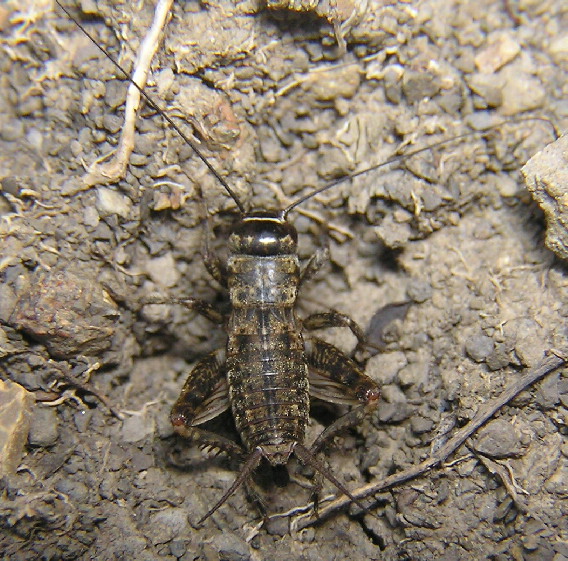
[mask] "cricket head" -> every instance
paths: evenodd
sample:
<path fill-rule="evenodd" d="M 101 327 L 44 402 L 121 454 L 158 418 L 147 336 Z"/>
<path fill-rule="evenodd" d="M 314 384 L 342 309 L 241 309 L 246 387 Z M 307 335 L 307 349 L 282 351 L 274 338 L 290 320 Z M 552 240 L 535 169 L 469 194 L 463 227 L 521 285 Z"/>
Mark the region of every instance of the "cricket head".
<path fill-rule="evenodd" d="M 296 229 L 283 217 L 281 212 L 263 211 L 257 211 L 245 215 L 233 226 L 229 239 L 229 246 L 231 253 L 255 256 L 270 256 L 292 254 L 296 253 L 298 237 Z"/>

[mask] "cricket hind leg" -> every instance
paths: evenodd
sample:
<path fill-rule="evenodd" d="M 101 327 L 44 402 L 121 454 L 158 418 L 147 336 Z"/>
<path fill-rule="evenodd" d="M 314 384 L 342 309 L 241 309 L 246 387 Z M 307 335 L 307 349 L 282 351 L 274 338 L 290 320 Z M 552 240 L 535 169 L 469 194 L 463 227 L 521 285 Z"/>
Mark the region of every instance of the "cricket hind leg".
<path fill-rule="evenodd" d="M 235 481 L 214 506 L 198 521 L 199 526 L 229 499 L 228 498 L 244 483 L 248 494 L 257 505 L 265 517 L 267 507 L 260 492 L 256 489 L 250 476 L 259 464 L 262 457 L 261 449 L 256 449 L 247 455 L 245 449 L 228 438 L 197 426 L 218 416 L 230 407 L 228 388 L 225 369 L 225 351 L 219 350 L 208 355 L 199 361 L 190 374 L 172 410 L 170 418 L 176 433 L 196 443 L 201 447 L 227 453 L 230 457 L 238 460 L 242 463 L 242 467 Z"/>
<path fill-rule="evenodd" d="M 353 502 L 359 506 L 364 512 L 368 513 L 368 509 L 355 497 L 351 493 L 347 488 L 343 482 L 334 475 L 328 465 L 320 460 L 311 450 L 299 443 L 295 444 L 294 451 L 295 456 L 304 464 L 312 468 L 319 478 L 312 492 L 314 503 L 314 511 L 317 516 L 319 503 L 318 499 L 322 484 L 321 478 L 325 478 L 333 484 L 340 492 L 344 494 Z"/>
<path fill-rule="evenodd" d="M 237 477 L 231 486 L 211 509 L 199 520 L 198 524 L 201 524 L 226 502 L 229 498 L 240 486 L 244 486 L 249 500 L 255 504 L 259 511 L 265 523 L 269 520 L 268 512 L 269 506 L 263 495 L 261 487 L 255 480 L 253 476 L 255 471 L 261 464 L 263 453 L 261 447 L 256 447 L 246 458 Z M 271 470 L 275 466 L 269 466 Z"/>
<path fill-rule="evenodd" d="M 261 448 L 257 447 L 247 456 L 246 460 L 237 477 L 231 486 L 208 512 L 198 521 L 198 525 L 202 524 L 223 505 L 238 488 L 249 481 L 254 471 L 258 466 L 262 458 L 262 452 Z M 260 498 L 256 491 L 252 490 L 253 499 L 260 505 L 262 510 L 264 504 Z M 247 491 L 251 492 L 251 487 L 247 485 Z"/>
<path fill-rule="evenodd" d="M 246 455 L 243 448 L 228 438 L 198 426 L 218 416 L 230 408 L 228 388 L 225 373 L 225 351 L 217 350 L 201 359 L 192 370 L 183 387 L 179 397 L 173 407 L 171 412 L 170 419 L 176 433 L 183 437 L 193 441 L 201 447 L 213 449 L 219 452 L 225 452 L 231 456 L 241 459 Z"/>
<path fill-rule="evenodd" d="M 314 397 L 328 402 L 354 406 L 350 411 L 337 419 L 318 436 L 307 452 L 314 458 L 320 452 L 324 445 L 339 433 L 360 423 L 364 417 L 377 407 L 380 394 L 378 386 L 371 378 L 366 375 L 358 364 L 334 346 L 321 340 L 313 338 L 305 342 L 306 354 L 310 373 L 309 377 L 310 395 Z M 318 476 L 313 490 L 314 508 L 317 514 L 318 498 L 321 490 L 322 482 L 321 476 L 331 479 L 323 470 L 314 468 Z M 340 490 L 360 506 L 359 502 L 354 500 L 350 494 L 345 492 L 345 488 L 341 485 Z"/>

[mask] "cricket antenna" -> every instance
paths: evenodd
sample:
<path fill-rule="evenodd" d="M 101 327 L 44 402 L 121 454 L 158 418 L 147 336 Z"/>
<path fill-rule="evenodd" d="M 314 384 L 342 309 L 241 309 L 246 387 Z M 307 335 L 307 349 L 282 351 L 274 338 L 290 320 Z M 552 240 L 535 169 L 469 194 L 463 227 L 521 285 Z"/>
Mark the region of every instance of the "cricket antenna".
<path fill-rule="evenodd" d="M 345 176 L 334 180 L 321 187 L 314 190 L 296 200 L 282 211 L 282 217 L 285 219 L 291 210 L 308 200 L 342 183 L 353 179 L 367 173 L 395 163 L 399 163 L 416 155 L 450 143 L 459 141 L 469 137 L 486 135 L 491 131 L 508 124 L 518 124 L 526 122 L 539 121 L 546 123 L 551 127 L 555 140 L 560 136 L 559 132 L 552 121 L 545 117 L 525 117 L 520 119 L 507 120 L 482 130 L 469 132 L 431 144 L 427 146 L 410 152 L 405 154 L 396 154 L 377 164 Z"/>
<path fill-rule="evenodd" d="M 220 174 L 207 159 L 203 153 L 192 140 L 189 139 L 175 123 L 153 100 L 128 74 L 124 68 L 102 47 L 98 43 L 95 39 L 86 29 L 59 0 L 54 1 L 88 38 L 111 62 L 124 76 L 129 82 L 135 86 L 151 108 L 163 117 L 168 123 L 180 136 L 185 141 L 223 187 L 235 203 L 242 214 L 246 212 L 245 207 L 237 195 Z"/>

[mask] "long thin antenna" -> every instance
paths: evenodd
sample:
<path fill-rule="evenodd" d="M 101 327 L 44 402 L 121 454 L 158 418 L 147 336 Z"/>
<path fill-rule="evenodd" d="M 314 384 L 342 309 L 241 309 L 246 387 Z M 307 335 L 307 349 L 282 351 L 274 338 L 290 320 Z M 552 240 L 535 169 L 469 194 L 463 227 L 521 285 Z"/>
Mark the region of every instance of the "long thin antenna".
<path fill-rule="evenodd" d="M 473 131 L 434 143 L 427 146 L 405 154 L 397 154 L 380 163 L 337 179 L 299 198 L 282 211 L 282 217 L 286 218 L 289 212 L 304 202 L 340 184 L 370 172 L 392 164 L 401 162 L 420 153 L 431 150 L 444 145 L 477 135 L 482 136 L 493 130 L 497 129 L 507 124 L 517 124 L 525 122 L 538 121 L 545 122 L 551 127 L 555 139 L 559 137 L 559 132 L 551 121 L 544 117 L 527 117 L 502 122 L 480 131 Z"/>
<path fill-rule="evenodd" d="M 158 106 L 153 100 L 128 74 L 116 60 L 102 47 L 97 42 L 94 38 L 78 20 L 72 15 L 68 9 L 63 6 L 59 0 L 55 0 L 56 3 L 65 13 L 90 40 L 112 63 L 124 76 L 129 82 L 135 86 L 151 108 L 161 115 L 189 146 L 224 188 L 234 201 L 241 213 L 245 214 L 246 210 L 243 204 L 237 195 L 220 174 L 212 165 L 194 142 L 189 139 L 168 115 L 162 110 Z"/>

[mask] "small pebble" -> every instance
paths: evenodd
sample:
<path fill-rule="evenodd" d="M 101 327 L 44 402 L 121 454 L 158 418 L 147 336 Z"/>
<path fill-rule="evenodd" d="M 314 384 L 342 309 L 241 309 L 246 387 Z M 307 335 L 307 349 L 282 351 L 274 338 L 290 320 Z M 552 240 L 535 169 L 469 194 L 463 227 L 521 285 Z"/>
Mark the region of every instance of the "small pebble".
<path fill-rule="evenodd" d="M 126 442 L 134 443 L 142 440 L 154 432 L 154 421 L 150 414 L 145 413 L 137 414 L 126 418 L 123 423 L 121 432 L 122 440 Z"/>
<path fill-rule="evenodd" d="M 519 455 L 524 450 L 520 443 L 520 435 L 511 422 L 501 419 L 495 419 L 489 423 L 479 431 L 474 441 L 474 448 L 479 452 L 493 458 L 505 458 Z"/>
<path fill-rule="evenodd" d="M 120 194 L 116 190 L 104 187 L 99 187 L 97 190 L 96 207 L 102 217 L 105 217 L 113 215 L 118 215 L 124 218 L 128 218 L 131 209 L 132 203 L 126 196 Z"/>
<path fill-rule="evenodd" d="M 31 422 L 29 434 L 29 444 L 33 446 L 44 447 L 53 446 L 57 442 L 59 434 L 58 427 L 58 419 L 56 409 L 49 407 L 40 407 L 35 408 L 33 412 Z"/>
<path fill-rule="evenodd" d="M 477 334 L 468 339 L 465 344 L 465 349 L 468 356 L 478 363 L 484 362 L 494 349 L 494 343 L 493 339 L 483 334 Z"/>

